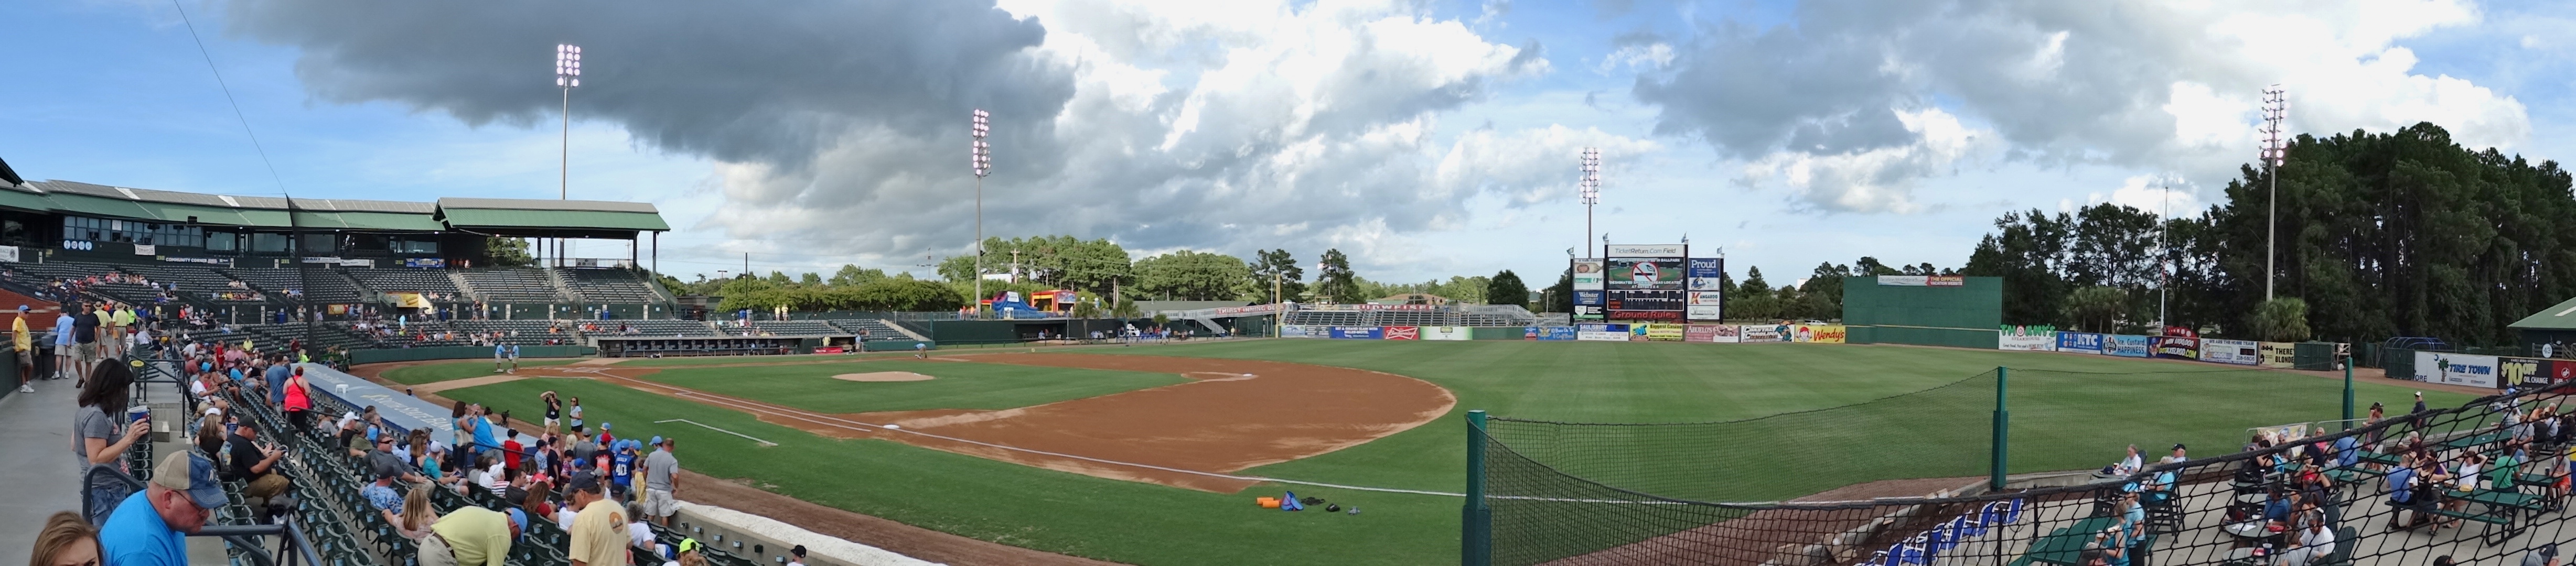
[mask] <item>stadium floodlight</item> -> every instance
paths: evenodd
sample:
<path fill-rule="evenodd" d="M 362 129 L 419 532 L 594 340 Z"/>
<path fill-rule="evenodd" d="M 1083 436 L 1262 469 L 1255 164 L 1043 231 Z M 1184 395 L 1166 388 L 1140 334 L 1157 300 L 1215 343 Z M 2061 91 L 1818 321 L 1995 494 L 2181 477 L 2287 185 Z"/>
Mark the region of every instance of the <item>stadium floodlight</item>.
<path fill-rule="evenodd" d="M 1581 175 L 1579 182 L 1579 192 L 1582 202 L 1586 207 L 1587 229 L 1586 244 L 1587 248 L 1594 229 L 1593 222 L 1593 207 L 1597 204 L 1601 185 L 1599 173 L 1600 169 L 1600 152 L 1598 148 L 1587 147 L 1582 150 L 1579 168 Z"/>
<path fill-rule="evenodd" d="M 975 302 L 973 306 L 979 319 L 983 312 L 982 282 L 984 273 L 982 262 L 985 254 L 982 224 L 982 181 L 991 171 L 990 147 L 985 140 L 989 133 L 989 113 L 981 109 L 974 109 L 971 114 L 971 172 L 976 179 L 975 214 Z"/>
<path fill-rule="evenodd" d="M 555 55 L 555 82 L 562 90 L 562 118 L 561 143 L 559 159 L 559 200 L 568 200 L 569 99 L 570 90 L 580 85 L 581 65 L 581 47 L 569 44 L 559 44 Z M 555 260 L 560 265 L 564 255 L 563 242 L 556 238 Z"/>
<path fill-rule="evenodd" d="M 2277 200 L 2278 168 L 2285 163 L 2286 151 L 2286 141 L 2281 138 L 2281 123 L 2286 117 L 2286 91 L 2276 82 L 2263 90 L 2263 105 L 2262 151 L 2261 156 L 2270 178 L 2267 200 L 2267 233 L 2265 287 L 2267 302 L 2274 297 L 2274 286 L 2277 237 Z"/>

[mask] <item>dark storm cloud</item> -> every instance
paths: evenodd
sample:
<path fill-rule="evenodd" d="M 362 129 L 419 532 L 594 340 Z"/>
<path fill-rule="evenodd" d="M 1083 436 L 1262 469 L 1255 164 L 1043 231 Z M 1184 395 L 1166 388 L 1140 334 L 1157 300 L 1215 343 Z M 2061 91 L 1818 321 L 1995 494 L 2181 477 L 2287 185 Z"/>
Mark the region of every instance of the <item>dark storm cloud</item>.
<path fill-rule="evenodd" d="M 241 0 L 227 5 L 231 33 L 302 50 L 295 71 L 314 95 L 329 102 L 391 101 L 422 111 L 446 113 L 470 124 L 529 123 L 554 117 L 562 98 L 552 81 L 553 51 L 560 42 L 580 45 L 584 52 L 582 86 L 573 93 L 575 119 L 615 121 L 636 137 L 667 150 L 740 162 L 761 162 L 799 168 L 853 127 L 880 126 L 920 137 L 959 127 L 959 118 L 976 106 L 1016 116 L 1053 115 L 1072 93 L 1065 71 L 1035 63 L 1022 53 L 1046 34 L 1039 22 L 1017 20 L 986 2 L 863 0 L 849 1 L 783 0 L 751 6 L 727 2 L 565 0 L 561 1 L 355 2 L 332 0 Z"/>

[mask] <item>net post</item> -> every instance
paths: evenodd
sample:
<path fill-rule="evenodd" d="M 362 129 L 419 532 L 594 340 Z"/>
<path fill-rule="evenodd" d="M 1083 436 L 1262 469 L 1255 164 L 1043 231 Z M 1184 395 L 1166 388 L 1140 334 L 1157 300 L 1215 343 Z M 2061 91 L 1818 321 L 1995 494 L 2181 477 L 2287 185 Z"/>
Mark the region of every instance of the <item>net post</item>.
<path fill-rule="evenodd" d="M 2343 386 L 2343 397 L 2342 410 L 2343 428 L 2348 431 L 2353 427 L 2354 409 L 2353 366 L 2351 358 L 2344 358 L 2343 371 L 2344 375 Z"/>
<path fill-rule="evenodd" d="M 2006 478 L 2009 412 L 2006 405 L 2006 400 L 2008 369 L 2000 366 L 1996 368 L 1997 380 L 1993 419 L 1992 444 L 1991 450 L 1992 458 L 1990 476 L 1990 489 L 1999 491 L 2005 488 Z"/>
<path fill-rule="evenodd" d="M 1462 566 L 1488 566 L 1491 561 L 1491 526 L 1492 514 L 1484 499 L 1485 485 L 1486 411 L 1470 410 L 1465 414 L 1468 426 L 1465 501 L 1462 508 Z"/>

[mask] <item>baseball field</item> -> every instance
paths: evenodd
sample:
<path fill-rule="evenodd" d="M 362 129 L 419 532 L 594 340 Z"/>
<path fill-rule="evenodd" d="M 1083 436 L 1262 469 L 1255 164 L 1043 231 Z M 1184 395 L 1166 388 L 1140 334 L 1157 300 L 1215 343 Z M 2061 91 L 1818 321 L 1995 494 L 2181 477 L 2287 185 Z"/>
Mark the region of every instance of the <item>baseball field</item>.
<path fill-rule="evenodd" d="M 2092 468 L 2114 462 L 2126 445 L 2193 444 L 2196 456 L 2232 453 L 2250 427 L 2339 417 L 2342 382 L 2314 375 L 2083 355 L 1865 345 L 1261 340 L 1184 345 L 944 352 L 927 361 L 909 355 L 643 360 L 528 367 L 525 379 L 444 390 L 439 395 L 535 415 L 540 391 L 580 397 L 592 422 L 613 422 L 620 437 L 675 436 L 685 468 L 811 502 L 982 540 L 1132 564 L 1454 564 L 1463 473 L 1463 412 L 1472 408 L 1518 418 L 1596 422 L 1691 422 L 1731 420 L 1849 405 L 1932 388 L 2011 366 L 2015 472 Z M 1959 415 L 1964 432 L 1888 430 L 1863 421 L 1811 451 L 1984 453 L 1984 413 Z M 1853 466 L 1786 470 L 1780 499 L 1865 481 L 1925 477 L 1901 458 L 1856 459 Z M 1285 490 L 1362 510 L 1360 514 L 1290 513 L 1256 508 L 1252 498 Z M 386 380 L 427 383 L 489 375 L 488 361 L 392 369 Z M 2356 402 L 2409 406 L 2411 389 L 2385 381 L 2359 384 Z M 2468 396 L 2428 390 L 2435 406 L 2457 405 Z"/>

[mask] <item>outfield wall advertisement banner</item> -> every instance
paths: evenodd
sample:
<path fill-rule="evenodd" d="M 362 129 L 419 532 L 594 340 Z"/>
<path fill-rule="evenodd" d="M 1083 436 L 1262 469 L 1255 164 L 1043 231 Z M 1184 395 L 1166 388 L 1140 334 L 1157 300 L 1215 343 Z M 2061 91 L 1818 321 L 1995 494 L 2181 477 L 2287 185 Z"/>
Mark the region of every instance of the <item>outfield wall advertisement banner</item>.
<path fill-rule="evenodd" d="M 1319 327 L 1314 327 L 1306 325 L 1283 325 L 1280 332 L 1282 337 L 1295 338 L 1324 337 L 1326 331 Z"/>
<path fill-rule="evenodd" d="M 2548 374 L 2544 360 L 2528 358 L 2506 357 L 2498 359 L 2497 370 L 2500 384 L 2508 385 L 2523 384 L 2545 384 L 2549 382 Z"/>
<path fill-rule="evenodd" d="M 1432 327 L 1420 327 L 1420 340 L 1461 341 L 1473 340 L 1470 327 L 1452 326 L 1434 326 Z"/>
<path fill-rule="evenodd" d="M 1709 343 L 1734 343 L 1739 341 L 1739 334 L 1738 327 L 1733 325 L 1696 325 L 1686 327 L 1684 340 L 1688 342 Z"/>
<path fill-rule="evenodd" d="M 1922 286 L 1945 287 L 1962 287 L 1966 284 L 1964 276 L 1887 275 L 1877 276 L 1877 284 L 1883 286 Z"/>
<path fill-rule="evenodd" d="M 2260 342 L 2239 340 L 2201 339 L 2199 360 L 2209 362 L 2242 365 L 2254 365 L 2260 363 Z"/>
<path fill-rule="evenodd" d="M 1380 327 L 1381 338 L 1387 340 L 1420 340 L 1420 327 L 1408 326 L 1391 326 L 1389 327 Z"/>
<path fill-rule="evenodd" d="M 2199 339 L 2193 337 L 2171 336 L 2158 336 L 2153 339 L 2155 357 L 2161 357 L 2194 360 L 2199 359 Z"/>
<path fill-rule="evenodd" d="M 1572 341 L 1577 339 L 1577 328 L 1570 326 L 1533 326 L 1525 328 L 1525 340 L 1542 341 Z"/>
<path fill-rule="evenodd" d="M 1997 349 L 2023 351 L 2051 351 L 2057 348 L 2057 340 L 2053 327 L 2041 325 L 2006 325 L 1999 328 Z"/>
<path fill-rule="evenodd" d="M 2106 354 L 2106 341 L 2107 335 L 2095 333 L 2071 332 L 2061 331 L 2055 333 L 2057 351 L 2096 354 Z"/>
<path fill-rule="evenodd" d="M 2498 357 L 2426 351 L 2415 351 L 2414 379 L 2428 382 L 2464 385 L 2487 388 L 2498 388 Z"/>
<path fill-rule="evenodd" d="M 2546 367 L 2553 382 L 2565 382 L 2576 378 L 2576 361 L 2566 360 L 2551 360 Z"/>
<path fill-rule="evenodd" d="M 1571 273 L 1574 303 L 1572 318 L 1576 320 L 1601 320 L 1605 314 L 1602 305 L 1606 304 L 1604 280 L 1605 267 L 1601 258 L 1578 258 L 1572 260 Z"/>
<path fill-rule="evenodd" d="M 1384 339 L 1380 327 L 1337 327 L 1329 327 L 1329 337 L 1336 339 L 1366 339 L 1371 340 Z"/>
<path fill-rule="evenodd" d="M 1847 327 L 1843 325 L 1802 325 L 1792 325 L 1793 338 L 1795 342 L 1834 343 L 1846 343 Z"/>
<path fill-rule="evenodd" d="M 1632 337 L 1640 337 L 1648 341 L 1684 341 L 1686 337 L 1685 325 L 1676 324 L 1651 324 L 1647 325 L 1632 325 Z"/>
<path fill-rule="evenodd" d="M 1740 342 L 1777 342 L 1788 341 L 1791 335 L 1788 325 L 1745 325 L 1740 327 Z"/>
<path fill-rule="evenodd" d="M 1617 341 L 1624 342 L 1630 339 L 1628 324 L 1613 324 L 1589 323 L 1576 325 L 1576 340 L 1583 341 Z"/>
<path fill-rule="evenodd" d="M 2108 335 L 2105 342 L 2104 353 L 2110 355 L 2126 357 L 2149 357 L 2151 353 L 2151 338 L 2143 335 Z"/>
<path fill-rule="evenodd" d="M 1722 319 L 1722 307 L 1717 305 L 1687 305 L 1685 311 L 1686 319 L 1696 321 L 1714 321 Z"/>
<path fill-rule="evenodd" d="M 1684 319 L 1694 321 L 1719 321 L 1722 317 L 1723 295 L 1721 291 L 1724 266 L 1724 258 L 1690 258 L 1688 262 L 1688 283 Z"/>
<path fill-rule="evenodd" d="M 2259 366 L 2275 368 L 2290 368 L 2295 366 L 2295 343 L 2272 342 L 2258 342 Z"/>

